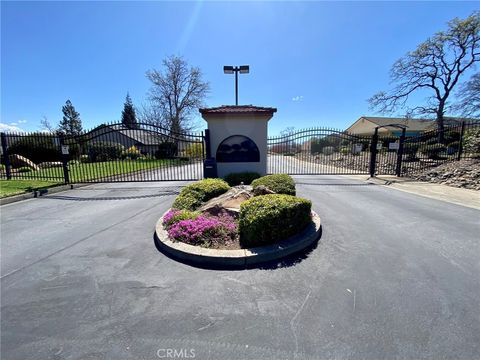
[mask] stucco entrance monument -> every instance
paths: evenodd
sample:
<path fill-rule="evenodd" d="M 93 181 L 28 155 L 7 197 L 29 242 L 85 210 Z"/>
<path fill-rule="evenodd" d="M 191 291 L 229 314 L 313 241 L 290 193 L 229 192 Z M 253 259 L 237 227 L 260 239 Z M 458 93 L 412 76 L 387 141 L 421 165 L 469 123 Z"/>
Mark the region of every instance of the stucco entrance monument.
<path fill-rule="evenodd" d="M 208 134 L 210 146 L 207 150 L 207 162 L 214 163 L 216 160 L 217 174 L 214 176 L 223 177 L 229 174 L 248 171 L 251 172 L 256 172 L 263 176 L 267 173 L 267 129 L 268 122 L 273 116 L 277 109 L 269 107 L 262 107 L 250 105 L 243 105 L 239 106 L 224 106 L 200 109 L 203 119 L 207 121 L 208 127 Z"/>

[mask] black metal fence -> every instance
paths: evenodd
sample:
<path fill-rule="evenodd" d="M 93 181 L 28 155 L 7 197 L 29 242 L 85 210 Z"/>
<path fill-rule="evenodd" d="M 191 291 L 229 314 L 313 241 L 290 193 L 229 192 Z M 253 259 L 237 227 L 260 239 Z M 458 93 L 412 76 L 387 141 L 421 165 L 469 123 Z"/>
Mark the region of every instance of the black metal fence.
<path fill-rule="evenodd" d="M 203 160 L 207 157 L 207 133 L 173 133 L 163 128 L 148 124 L 138 124 L 134 129 L 118 123 L 99 126 L 92 130 L 75 136 L 46 133 L 1 133 L 1 154 L 0 179 L 31 179 L 70 183 L 177 180 L 195 180 L 203 177 Z M 435 130 L 424 132 L 417 136 L 359 136 L 336 129 L 322 128 L 307 129 L 268 138 L 267 173 L 312 174 L 359 174 L 408 176 L 446 162 L 479 156 L 480 123 L 471 121 L 448 126 L 442 131 Z"/>
<path fill-rule="evenodd" d="M 195 180 L 203 177 L 203 161 L 205 157 L 205 137 L 203 133 L 174 133 L 160 127 L 149 124 L 139 124 L 132 128 L 120 123 L 100 125 L 93 130 L 73 136 L 45 133 L 1 133 L 2 164 L 0 168 L 0 179 L 32 179 L 71 183 L 141 181 L 186 180 Z"/>
<path fill-rule="evenodd" d="M 268 142 L 268 173 L 308 174 L 358 174 L 407 176 L 441 164 L 445 162 L 480 156 L 478 149 L 470 145 L 480 138 L 480 122 L 470 121 L 447 126 L 441 131 L 435 130 L 427 131 L 415 136 L 372 135 L 368 136 L 359 136 L 335 129 L 323 128 L 316 128 L 301 130 L 283 136 L 269 137 Z"/>
<path fill-rule="evenodd" d="M 405 138 L 402 144 L 401 154 L 398 175 L 403 175 L 408 176 L 442 164 L 442 163 L 464 159 L 480 157 L 480 152 L 478 148 L 478 144 L 480 140 L 480 122 L 476 121 L 469 121 L 445 127 L 443 131 L 434 130 L 425 132 L 418 136 Z"/>

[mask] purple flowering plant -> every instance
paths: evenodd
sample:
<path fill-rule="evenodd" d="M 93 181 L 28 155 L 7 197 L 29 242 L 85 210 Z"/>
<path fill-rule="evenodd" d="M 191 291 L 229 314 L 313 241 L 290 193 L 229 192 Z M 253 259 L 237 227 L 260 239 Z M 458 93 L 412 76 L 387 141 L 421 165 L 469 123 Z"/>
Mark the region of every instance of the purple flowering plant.
<path fill-rule="evenodd" d="M 186 210 L 171 209 L 164 215 L 163 219 L 163 223 L 164 227 L 168 230 L 171 226 L 178 222 L 182 220 L 195 219 L 200 216 L 199 212 L 190 211 Z"/>
<path fill-rule="evenodd" d="M 164 225 L 171 224 L 165 227 L 171 240 L 183 242 L 189 244 L 209 247 L 213 244 L 224 244 L 227 242 L 235 240 L 238 235 L 236 220 L 231 216 L 227 214 L 222 214 L 215 216 L 201 215 L 197 213 L 195 217 L 173 221 L 171 220 L 178 216 L 178 210 L 172 210 L 164 216 Z"/>

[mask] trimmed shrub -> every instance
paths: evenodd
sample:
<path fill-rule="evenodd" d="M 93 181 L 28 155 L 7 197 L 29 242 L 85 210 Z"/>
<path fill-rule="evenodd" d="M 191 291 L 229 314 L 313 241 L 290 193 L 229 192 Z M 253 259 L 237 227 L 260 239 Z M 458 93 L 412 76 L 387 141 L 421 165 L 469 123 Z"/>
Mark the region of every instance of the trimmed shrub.
<path fill-rule="evenodd" d="M 106 161 L 117 160 L 121 158 L 122 154 L 125 150 L 123 145 L 113 142 L 108 142 L 94 142 L 88 146 L 88 152 L 89 158 L 91 162 L 101 162 Z"/>
<path fill-rule="evenodd" d="M 21 167 L 17 169 L 17 172 L 20 173 L 25 173 L 32 172 L 33 170 L 32 168 L 24 166 L 25 167 Z"/>
<path fill-rule="evenodd" d="M 203 147 L 201 143 L 192 143 L 188 145 L 184 152 L 186 157 L 191 158 L 202 158 L 203 156 Z"/>
<path fill-rule="evenodd" d="M 172 142 L 164 142 L 158 145 L 158 149 L 156 150 L 154 155 L 156 159 L 168 159 L 172 158 L 176 156 L 178 152 L 178 147 L 176 143 Z"/>
<path fill-rule="evenodd" d="M 448 155 L 452 155 L 459 151 L 459 141 L 454 141 L 449 144 L 448 143 L 447 149 L 447 153 Z"/>
<path fill-rule="evenodd" d="M 308 200 L 289 195 L 273 194 L 255 197 L 250 199 L 241 204 L 239 222 L 240 244 L 244 247 L 253 247 L 267 245 L 280 241 L 298 233 L 304 229 L 311 221 L 311 202 Z"/>
<path fill-rule="evenodd" d="M 466 153 L 472 154 L 476 156 L 480 156 L 480 127 L 472 129 L 466 131 L 464 135 L 464 148 L 463 148 Z"/>
<path fill-rule="evenodd" d="M 0 171 L 5 171 L 6 169 L 6 165 L 2 164 L 0 164 Z"/>
<path fill-rule="evenodd" d="M 228 191 L 230 187 L 227 182 L 222 179 L 205 179 L 193 183 L 185 188 L 187 188 L 191 190 L 200 192 L 204 194 L 203 201 L 207 201 Z"/>
<path fill-rule="evenodd" d="M 425 155 L 430 159 L 435 159 L 433 160 L 439 159 L 441 158 L 441 154 L 446 152 L 447 149 L 445 145 L 438 143 L 434 143 L 436 144 L 428 144 L 422 147 L 421 152 Z"/>
<path fill-rule="evenodd" d="M 327 146 L 322 149 L 322 153 L 325 155 L 329 155 L 333 154 L 335 149 L 334 148 L 333 146 Z"/>
<path fill-rule="evenodd" d="M 88 155 L 84 154 L 85 155 L 81 155 L 80 158 L 80 162 L 83 163 L 89 163 L 90 161 L 90 159 Z"/>
<path fill-rule="evenodd" d="M 172 206 L 173 209 L 180 209 L 189 210 L 193 211 L 200 207 L 202 203 L 203 194 L 192 190 L 183 189 L 179 195 L 176 198 Z"/>
<path fill-rule="evenodd" d="M 176 209 L 195 210 L 203 203 L 211 199 L 224 193 L 230 189 L 228 183 L 221 179 L 204 179 L 191 184 L 187 186 L 182 190 L 173 203 L 172 208 Z"/>
<path fill-rule="evenodd" d="M 278 194 L 285 194 L 294 196 L 296 193 L 295 187 L 295 183 L 292 177 L 286 174 L 275 174 L 271 175 L 268 175 L 254 180 L 251 184 L 254 189 L 259 186 L 262 185 L 273 191 Z"/>
<path fill-rule="evenodd" d="M 131 147 L 127 149 L 122 152 L 122 158 L 124 159 L 128 159 L 135 160 L 141 157 L 142 155 L 140 151 L 134 146 L 131 146 Z"/>
<path fill-rule="evenodd" d="M 249 185 L 256 179 L 260 178 L 262 176 L 261 175 L 255 172 L 241 172 L 239 173 L 232 173 L 225 176 L 225 181 L 231 186 L 235 186 L 239 185 L 243 182 L 244 185 Z"/>
<path fill-rule="evenodd" d="M 340 153 L 343 155 L 347 155 L 351 153 L 351 148 L 350 148 L 346 146 L 345 146 L 340 149 Z"/>
<path fill-rule="evenodd" d="M 37 164 L 42 162 L 61 161 L 61 154 L 59 148 L 54 141 L 58 140 L 53 136 L 42 134 L 26 136 L 14 142 L 9 146 L 8 150 L 9 154 L 17 154 L 27 158 Z M 15 140 L 14 136 L 11 140 Z"/>

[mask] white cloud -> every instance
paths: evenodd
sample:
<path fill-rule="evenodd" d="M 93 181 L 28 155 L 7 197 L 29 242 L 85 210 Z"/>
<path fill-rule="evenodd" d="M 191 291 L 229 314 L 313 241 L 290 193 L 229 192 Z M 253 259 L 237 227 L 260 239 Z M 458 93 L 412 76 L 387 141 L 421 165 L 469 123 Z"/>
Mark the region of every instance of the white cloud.
<path fill-rule="evenodd" d="M 19 120 L 18 123 L 21 124 L 27 123 L 27 120 Z"/>
<path fill-rule="evenodd" d="M 12 126 L 16 126 L 19 125 L 15 122 L 11 122 L 10 125 Z"/>
<path fill-rule="evenodd" d="M 297 101 L 301 101 L 303 100 L 303 96 L 296 96 L 292 98 L 292 101 L 297 102 Z"/>
<path fill-rule="evenodd" d="M 24 132 L 24 130 L 16 126 L 12 125 L 4 124 L 5 123 L 0 123 L 0 132 Z"/>

